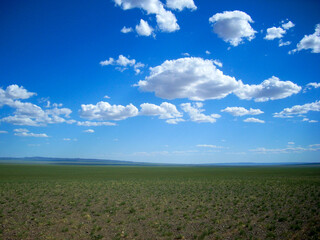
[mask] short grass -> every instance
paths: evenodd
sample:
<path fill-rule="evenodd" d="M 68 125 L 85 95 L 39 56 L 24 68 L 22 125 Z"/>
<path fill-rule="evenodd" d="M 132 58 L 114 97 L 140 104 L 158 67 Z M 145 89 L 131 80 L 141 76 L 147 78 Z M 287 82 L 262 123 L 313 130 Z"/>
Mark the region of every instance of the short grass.
<path fill-rule="evenodd" d="M 119 167 L 12 165 L 0 165 L 0 239 L 201 239 L 320 239 L 320 167 L 315 167 L 197 167 Z"/>

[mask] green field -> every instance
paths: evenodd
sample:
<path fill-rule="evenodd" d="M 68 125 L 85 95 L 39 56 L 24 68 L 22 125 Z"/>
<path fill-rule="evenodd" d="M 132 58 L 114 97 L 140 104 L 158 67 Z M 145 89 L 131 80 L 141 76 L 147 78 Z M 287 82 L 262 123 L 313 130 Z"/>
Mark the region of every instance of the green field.
<path fill-rule="evenodd" d="M 320 167 L 313 166 L 305 167 L 137 167 L 89 166 L 51 166 L 29 165 L 0 165 L 0 239 L 172 239 L 320 239 Z"/>

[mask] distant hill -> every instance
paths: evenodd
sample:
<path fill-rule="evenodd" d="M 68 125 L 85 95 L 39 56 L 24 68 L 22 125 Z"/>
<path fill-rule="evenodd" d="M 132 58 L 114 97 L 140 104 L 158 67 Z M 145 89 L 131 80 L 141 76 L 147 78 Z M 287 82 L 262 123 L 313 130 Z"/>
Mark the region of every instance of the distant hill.
<path fill-rule="evenodd" d="M 24 157 L 20 158 L 4 157 L 0 157 L 0 164 L 43 164 L 66 165 L 99 165 L 122 166 L 197 166 L 201 167 L 216 166 L 285 166 L 292 165 L 290 166 L 300 165 L 304 165 L 308 166 L 313 165 L 320 165 L 320 163 L 312 163 L 293 162 L 267 163 L 246 162 L 232 163 L 220 163 L 198 164 L 180 164 L 160 163 L 156 163 L 138 162 L 117 160 L 99 159 L 72 158 L 62 158 L 40 157 Z"/>

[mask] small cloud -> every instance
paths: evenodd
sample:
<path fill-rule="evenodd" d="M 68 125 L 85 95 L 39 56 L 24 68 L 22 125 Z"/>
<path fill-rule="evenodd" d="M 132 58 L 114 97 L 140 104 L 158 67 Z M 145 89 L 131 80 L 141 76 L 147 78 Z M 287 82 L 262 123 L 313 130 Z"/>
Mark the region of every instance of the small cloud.
<path fill-rule="evenodd" d="M 7 134 L 9 132 L 2 130 L 0 130 L 0 134 Z"/>
<path fill-rule="evenodd" d="M 71 139 L 69 138 L 63 138 L 64 141 L 71 141 Z"/>
<path fill-rule="evenodd" d="M 102 98 L 109 99 L 110 99 L 110 97 L 106 95 Z"/>
<path fill-rule="evenodd" d="M 212 54 L 211 53 L 211 52 L 207 50 L 204 52 L 208 55 Z"/>
<path fill-rule="evenodd" d="M 288 145 L 294 145 L 296 143 L 292 142 L 288 142 Z"/>
<path fill-rule="evenodd" d="M 14 133 L 15 131 L 14 135 L 16 136 L 27 137 L 35 137 L 46 138 L 48 137 L 47 134 L 43 133 L 38 134 L 32 133 L 27 129 L 23 129 L 22 128 L 18 129 L 14 129 Z"/>
<path fill-rule="evenodd" d="M 223 67 L 223 65 L 221 61 L 216 59 L 217 60 L 213 60 L 213 63 L 217 66 L 221 68 Z"/>
<path fill-rule="evenodd" d="M 190 54 L 188 53 L 182 53 L 183 56 L 190 56 Z"/>
<path fill-rule="evenodd" d="M 88 130 L 84 130 L 83 132 L 88 133 L 94 133 L 94 130 L 92 129 L 86 129 Z"/>
<path fill-rule="evenodd" d="M 199 144 L 195 146 L 198 146 L 196 147 L 210 148 L 217 149 L 221 149 L 225 147 L 213 145 L 207 144 Z"/>
<path fill-rule="evenodd" d="M 295 26 L 295 24 L 290 21 L 286 22 L 288 23 L 283 23 L 282 25 L 282 29 L 283 28 L 287 30 Z"/>
<path fill-rule="evenodd" d="M 124 26 L 121 30 L 122 33 L 126 34 L 134 31 L 133 30 L 131 27 L 128 28 Z"/>
<path fill-rule="evenodd" d="M 320 83 L 312 82 L 310 83 L 308 83 L 305 88 L 304 87 L 303 93 L 305 93 L 309 90 L 310 90 L 314 88 L 317 89 L 315 88 L 320 88 Z"/>
<path fill-rule="evenodd" d="M 149 22 L 147 22 L 142 19 L 141 19 L 139 24 L 135 26 L 136 31 L 139 36 L 151 36 L 154 30 L 148 23 Z"/>
<path fill-rule="evenodd" d="M 266 123 L 264 122 L 266 121 L 255 118 L 248 118 L 242 121 L 245 121 L 243 122 L 254 123 Z"/>
<path fill-rule="evenodd" d="M 279 47 L 286 46 L 290 45 L 292 43 L 289 41 L 283 42 L 281 38 L 279 42 Z"/>
<path fill-rule="evenodd" d="M 246 39 L 250 42 L 255 36 L 256 31 L 251 27 L 250 23 L 254 23 L 250 16 L 246 13 L 241 11 L 235 11 L 225 11 L 222 13 L 218 13 L 209 18 L 209 22 L 213 25 L 213 31 L 221 38 L 226 42 L 230 43 L 231 45 L 235 47 L 243 43 L 243 40 Z"/>

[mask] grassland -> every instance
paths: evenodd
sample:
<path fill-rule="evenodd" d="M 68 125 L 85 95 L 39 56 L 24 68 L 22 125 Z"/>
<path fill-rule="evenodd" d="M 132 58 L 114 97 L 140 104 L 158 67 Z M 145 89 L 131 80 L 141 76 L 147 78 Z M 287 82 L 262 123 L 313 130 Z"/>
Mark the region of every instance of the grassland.
<path fill-rule="evenodd" d="M 320 167 L 214 167 L 210 168 L 198 167 L 119 167 L 12 165 L 0 165 L 0 239 L 201 239 L 320 239 Z"/>

